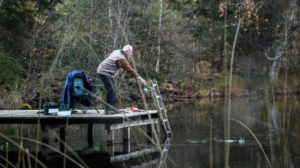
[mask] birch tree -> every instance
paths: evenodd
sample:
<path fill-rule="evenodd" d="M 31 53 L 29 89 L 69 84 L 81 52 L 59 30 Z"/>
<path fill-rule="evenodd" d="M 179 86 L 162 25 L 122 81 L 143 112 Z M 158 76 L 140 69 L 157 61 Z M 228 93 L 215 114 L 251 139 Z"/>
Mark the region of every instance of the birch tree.
<path fill-rule="evenodd" d="M 158 39 L 157 54 L 157 58 L 155 72 L 158 73 L 159 71 L 160 62 L 161 52 L 161 34 L 162 18 L 163 8 L 163 4 L 162 0 L 159 0 L 160 7 L 159 10 L 160 8 L 159 12 L 158 31 Z"/>
<path fill-rule="evenodd" d="M 289 4 L 285 15 L 285 21 L 284 25 L 287 25 L 283 31 L 284 31 L 284 35 L 283 39 L 276 43 L 278 45 L 275 50 L 274 55 L 273 57 L 266 56 L 272 63 L 269 72 L 269 76 L 271 81 L 273 81 L 277 79 L 278 78 L 278 74 L 280 70 L 282 60 L 282 56 L 284 52 L 285 46 L 288 45 L 288 37 L 291 36 L 290 33 L 290 29 L 296 17 L 297 5 L 297 0 L 289 0 Z"/>

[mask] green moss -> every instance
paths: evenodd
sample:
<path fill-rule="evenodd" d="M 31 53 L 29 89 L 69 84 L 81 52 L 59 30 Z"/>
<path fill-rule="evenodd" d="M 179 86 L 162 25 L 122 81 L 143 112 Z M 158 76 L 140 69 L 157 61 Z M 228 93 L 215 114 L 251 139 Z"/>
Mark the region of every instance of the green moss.
<path fill-rule="evenodd" d="M 23 105 L 22 103 L 20 108 L 23 110 L 31 110 L 32 108 L 32 106 L 31 105 L 27 103 L 23 103 Z"/>

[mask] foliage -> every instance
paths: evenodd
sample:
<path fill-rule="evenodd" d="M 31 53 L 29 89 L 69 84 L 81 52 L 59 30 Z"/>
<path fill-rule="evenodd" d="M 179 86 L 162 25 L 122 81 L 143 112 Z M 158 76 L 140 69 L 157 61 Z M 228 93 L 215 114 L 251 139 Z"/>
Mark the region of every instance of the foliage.
<path fill-rule="evenodd" d="M 22 68 L 22 66 L 16 58 L 12 55 L 3 51 L 4 50 L 0 50 L 0 85 L 8 85 L 13 86 L 19 79 L 19 82 L 22 78 L 21 72 Z"/>
<path fill-rule="evenodd" d="M 26 41 L 30 38 L 33 27 L 35 23 L 41 21 L 41 17 L 48 11 L 46 10 L 52 10 L 54 5 L 60 2 L 60 0 L 41 0 L 37 1 L 31 0 L 7 0 L 2 2 L 2 6 L 0 8 L 0 13 L 1 17 L 0 26 L 1 31 L 0 32 L 0 43 L 4 50 L 13 53 L 17 55 L 22 53 L 25 48 L 26 50 Z"/>
<path fill-rule="evenodd" d="M 143 69 L 145 69 L 149 72 L 154 72 L 154 67 L 157 56 L 158 36 L 161 36 L 162 41 L 161 42 L 162 49 L 161 53 L 163 56 L 161 62 L 161 69 L 166 70 L 170 72 L 170 68 L 175 70 L 180 67 L 185 68 L 187 67 L 181 67 L 180 62 L 184 59 L 184 55 L 186 55 L 188 49 L 190 53 L 195 53 L 196 49 L 191 46 L 196 43 L 192 41 L 192 37 L 187 34 L 188 33 L 182 23 L 185 23 L 186 21 L 179 13 L 170 9 L 166 8 L 167 4 L 163 3 L 162 29 L 160 35 L 158 32 L 158 24 L 159 4 L 155 1 L 150 2 L 145 10 L 141 10 L 138 8 L 134 8 L 131 13 L 132 19 L 131 24 L 131 28 L 134 33 L 134 38 L 136 45 L 137 50 L 139 50 L 141 57 L 142 65 Z M 174 66 L 178 68 L 174 69 Z"/>
<path fill-rule="evenodd" d="M 239 38 L 237 42 L 233 75 L 241 77 L 248 83 L 247 87 L 253 87 L 252 83 L 262 83 L 255 79 L 267 79 L 267 75 L 270 68 L 271 62 L 265 55 L 274 55 L 278 45 L 284 41 L 285 33 L 285 23 L 289 9 L 289 2 L 282 0 L 274 1 L 244 0 L 240 1 L 234 0 L 164 0 L 161 7 L 159 1 L 124 0 L 120 1 L 76 0 L 42 0 L 38 1 L 30 0 L 8 0 L 1 3 L 0 10 L 0 58 L 1 64 L 0 85 L 12 85 L 20 82 L 22 96 L 26 101 L 32 99 L 41 103 L 49 99 L 58 100 L 61 95 L 66 74 L 71 71 L 77 69 L 85 70 L 93 79 L 98 80 L 96 69 L 98 65 L 112 50 L 120 48 L 125 44 L 129 43 L 134 46 L 134 57 L 139 74 L 146 78 L 156 78 L 160 82 L 173 82 L 186 89 L 193 87 L 224 89 L 228 57 L 233 40 L 238 19 L 242 20 Z M 288 42 L 285 61 L 287 67 L 281 69 L 282 74 L 286 69 L 289 75 L 295 75 L 299 73 L 299 46 L 296 42 L 300 37 L 298 31 L 299 23 L 295 22 L 288 27 Z M 160 46 L 160 73 L 155 72 L 155 68 L 158 58 L 158 46 Z M 159 28 L 159 17 L 162 10 L 161 28 Z M 299 17 L 299 10 L 295 14 L 295 18 Z M 242 79 L 240 85 L 244 85 Z"/>

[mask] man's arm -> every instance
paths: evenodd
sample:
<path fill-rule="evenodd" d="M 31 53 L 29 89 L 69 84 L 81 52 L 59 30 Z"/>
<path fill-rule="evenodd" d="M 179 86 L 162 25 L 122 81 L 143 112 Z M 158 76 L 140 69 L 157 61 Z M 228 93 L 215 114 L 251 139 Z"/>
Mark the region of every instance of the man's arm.
<path fill-rule="evenodd" d="M 147 82 L 140 76 L 139 75 L 135 70 L 131 67 L 126 59 L 121 59 L 116 61 L 117 65 L 128 72 L 134 76 L 145 86 L 147 85 Z"/>
<path fill-rule="evenodd" d="M 125 70 L 134 76 L 137 77 L 139 76 L 137 72 L 131 67 L 126 59 L 121 59 L 116 61 L 118 66 Z"/>

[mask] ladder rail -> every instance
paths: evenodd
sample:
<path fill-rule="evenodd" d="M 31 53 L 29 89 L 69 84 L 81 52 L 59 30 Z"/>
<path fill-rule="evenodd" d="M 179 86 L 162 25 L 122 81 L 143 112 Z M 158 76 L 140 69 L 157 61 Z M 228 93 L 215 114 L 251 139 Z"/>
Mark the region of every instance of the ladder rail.
<path fill-rule="evenodd" d="M 159 102 L 157 98 L 157 95 L 155 91 L 153 92 L 152 90 L 152 96 L 154 100 L 154 102 L 158 109 L 158 112 L 160 120 L 163 121 L 164 119 L 164 117 L 161 112 L 161 108 L 164 108 L 159 106 Z M 164 130 L 166 131 L 167 129 L 166 125 L 163 123 Z M 153 82 L 151 81 L 152 86 L 153 86 Z"/>
<path fill-rule="evenodd" d="M 170 136 L 172 132 L 170 124 L 168 119 L 167 112 L 167 111 L 163 102 L 163 100 L 160 91 L 159 87 L 156 80 L 151 80 L 152 90 L 151 88 L 151 93 L 155 103 L 158 109 L 159 116 L 165 131 L 166 132 L 168 136 Z"/>
<path fill-rule="evenodd" d="M 163 102 L 163 101 L 160 90 L 158 84 L 156 80 L 154 80 L 154 84 L 156 85 L 156 90 L 160 97 L 159 96 L 159 101 L 161 104 L 162 110 L 163 108 L 163 114 L 162 112 L 163 117 L 167 120 L 166 123 L 169 131 L 172 132 L 171 129 L 170 124 L 168 120 L 167 111 Z"/>
<path fill-rule="evenodd" d="M 154 85 L 155 83 L 157 90 L 156 88 L 157 93 L 159 96 L 159 98 L 157 99 L 161 100 L 157 102 L 159 102 L 161 107 L 165 110 L 165 113 L 162 113 L 166 115 L 164 116 L 167 117 L 165 106 L 163 102 L 163 101 L 160 90 L 159 88 L 156 80 L 154 80 Z"/>
<path fill-rule="evenodd" d="M 168 138 L 164 141 L 166 142 L 164 143 L 160 158 L 160 161 L 158 165 L 158 168 L 164 168 L 166 164 L 166 160 L 168 156 L 168 152 L 171 144 L 171 142 L 170 138 Z"/>

